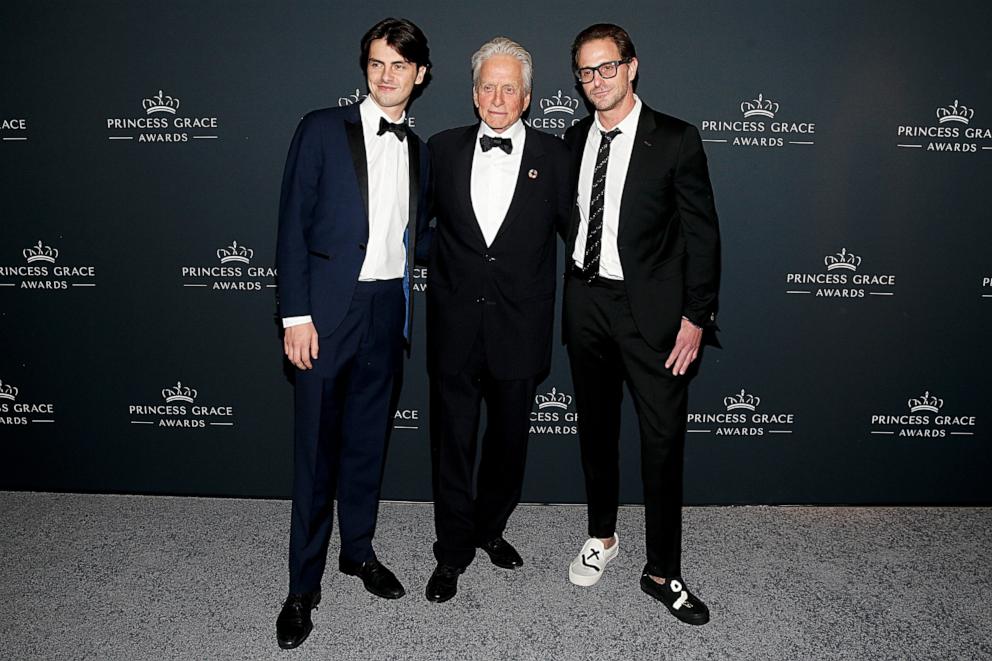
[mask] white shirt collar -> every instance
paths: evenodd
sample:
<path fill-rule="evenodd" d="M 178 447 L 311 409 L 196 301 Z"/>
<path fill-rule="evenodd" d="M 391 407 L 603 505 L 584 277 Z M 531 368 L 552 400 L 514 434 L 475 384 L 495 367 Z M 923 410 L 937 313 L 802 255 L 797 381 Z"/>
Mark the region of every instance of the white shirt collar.
<path fill-rule="evenodd" d="M 480 122 L 480 128 L 478 133 L 478 137 L 485 135 L 496 137 L 510 138 L 514 145 L 518 146 L 525 133 L 525 127 L 522 119 L 518 119 L 516 122 L 501 133 L 497 133 L 484 122 Z"/>
<path fill-rule="evenodd" d="M 642 102 L 636 94 L 634 96 L 635 103 L 631 111 L 613 128 L 619 128 L 622 135 L 634 136 L 636 132 L 638 122 L 642 106 Z M 604 132 L 609 132 L 603 126 L 600 121 L 599 111 L 596 111 L 594 118 L 594 122 L 597 129 Z"/>
<path fill-rule="evenodd" d="M 405 122 L 406 116 L 405 110 L 398 121 L 392 120 L 378 105 L 370 95 L 360 102 L 359 107 L 362 120 L 364 126 L 372 128 L 377 132 L 380 118 L 384 118 L 391 123 L 401 123 Z"/>

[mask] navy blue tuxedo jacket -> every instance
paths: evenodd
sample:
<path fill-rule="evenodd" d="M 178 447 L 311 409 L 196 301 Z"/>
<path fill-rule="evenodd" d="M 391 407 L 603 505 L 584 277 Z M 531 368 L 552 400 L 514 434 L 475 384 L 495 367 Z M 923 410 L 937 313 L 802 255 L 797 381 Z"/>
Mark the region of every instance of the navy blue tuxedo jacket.
<path fill-rule="evenodd" d="M 337 328 L 348 310 L 364 259 L 369 232 L 368 209 L 369 194 L 367 164 L 359 105 L 317 110 L 302 117 L 290 146 L 283 178 L 279 214 L 277 253 L 279 312 L 281 317 L 310 315 L 320 337 L 327 337 Z M 409 177 L 409 224 L 407 230 L 407 271 L 404 279 L 407 296 L 407 325 L 409 330 L 412 311 L 410 288 L 414 259 L 418 254 L 426 261 L 429 239 L 428 221 L 430 166 L 426 145 L 408 128 Z"/>

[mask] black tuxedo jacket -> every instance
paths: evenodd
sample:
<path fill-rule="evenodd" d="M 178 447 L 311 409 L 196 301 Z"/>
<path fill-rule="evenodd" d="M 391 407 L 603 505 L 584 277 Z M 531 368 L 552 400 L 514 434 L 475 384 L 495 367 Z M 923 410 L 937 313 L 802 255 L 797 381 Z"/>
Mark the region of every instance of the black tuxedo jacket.
<path fill-rule="evenodd" d="M 463 369 L 480 332 L 491 374 L 498 379 L 520 379 L 534 376 L 550 368 L 555 296 L 557 234 L 565 235 L 572 203 L 569 152 L 560 139 L 527 127 L 521 164 L 509 209 L 491 246 L 487 247 L 471 201 L 471 172 L 479 124 L 440 132 L 428 141 L 433 179 L 432 204 L 437 224 L 431 241 L 427 293 L 428 368 L 453 375 Z"/>
<path fill-rule="evenodd" d="M 640 115 L 621 201 L 617 243 L 627 293 L 633 318 L 642 337 L 655 349 L 666 352 L 673 346 L 683 316 L 704 329 L 704 343 L 718 344 L 715 337 L 720 271 L 720 243 L 718 223 L 705 155 L 697 128 L 683 121 L 655 111 L 643 104 Z M 576 190 L 585 143 L 594 119 L 590 115 L 568 130 L 564 138 L 572 153 L 572 186 Z M 579 222 L 578 207 L 573 205 L 570 226 L 566 241 L 566 264 L 571 265 Z M 566 317 L 571 313 L 566 305 L 563 313 Z"/>

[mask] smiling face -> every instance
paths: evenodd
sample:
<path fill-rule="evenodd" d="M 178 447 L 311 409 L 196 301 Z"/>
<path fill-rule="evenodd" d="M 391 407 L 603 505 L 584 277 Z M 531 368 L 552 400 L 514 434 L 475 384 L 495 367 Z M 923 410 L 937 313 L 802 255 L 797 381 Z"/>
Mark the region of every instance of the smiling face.
<path fill-rule="evenodd" d="M 473 99 L 482 120 L 496 132 L 500 133 L 515 123 L 530 103 L 530 93 L 525 90 L 523 78 L 523 65 L 517 58 L 509 55 L 495 55 L 485 60 L 480 68 L 478 81 L 473 90 Z"/>
<path fill-rule="evenodd" d="M 633 105 L 633 84 L 637 70 L 637 59 L 633 58 L 631 62 L 619 66 L 616 77 L 605 79 L 596 72 L 591 82 L 582 84 L 583 91 L 590 102 L 600 113 L 607 113 L 628 104 Z M 582 45 L 576 55 L 577 68 L 596 67 L 606 62 L 621 60 L 622 58 L 615 42 L 611 39 L 594 39 Z"/>
<path fill-rule="evenodd" d="M 416 85 L 421 84 L 426 73 L 426 66 L 419 67 L 405 59 L 383 39 L 371 41 L 366 69 L 369 94 L 380 108 L 395 120 L 400 117 Z"/>

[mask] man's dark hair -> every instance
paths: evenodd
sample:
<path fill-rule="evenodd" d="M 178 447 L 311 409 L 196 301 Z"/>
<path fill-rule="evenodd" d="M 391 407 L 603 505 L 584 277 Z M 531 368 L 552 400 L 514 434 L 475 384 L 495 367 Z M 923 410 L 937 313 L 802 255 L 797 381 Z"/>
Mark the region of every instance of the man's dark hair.
<path fill-rule="evenodd" d="M 636 57 L 635 47 L 628 33 L 622 28 L 613 24 L 601 23 L 589 26 L 577 35 L 574 40 L 571 49 L 572 64 L 573 68 L 578 68 L 577 57 L 579 49 L 587 42 L 600 39 L 610 39 L 616 44 L 621 58 L 625 60 Z"/>
<path fill-rule="evenodd" d="M 386 18 L 369 29 L 361 39 L 360 69 L 364 72 L 367 68 L 371 42 L 378 39 L 385 39 L 387 44 L 395 50 L 406 60 L 413 63 L 418 67 L 423 66 L 430 68 L 429 49 L 427 39 L 422 30 L 410 21 L 405 19 Z"/>

